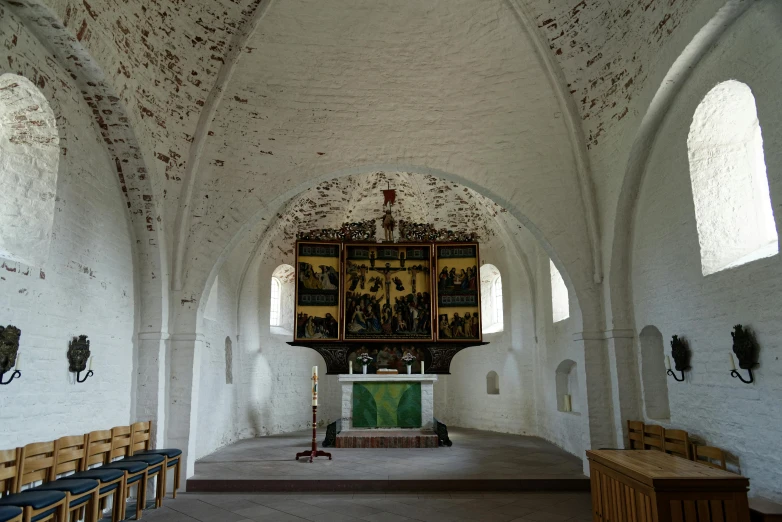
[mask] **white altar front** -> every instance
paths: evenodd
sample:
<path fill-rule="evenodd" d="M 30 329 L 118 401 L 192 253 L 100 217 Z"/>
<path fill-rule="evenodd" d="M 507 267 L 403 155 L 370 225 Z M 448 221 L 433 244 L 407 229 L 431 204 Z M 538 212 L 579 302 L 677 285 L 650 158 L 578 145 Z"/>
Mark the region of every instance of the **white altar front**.
<path fill-rule="evenodd" d="M 388 375 L 366 374 L 340 374 L 339 379 L 342 390 L 342 430 L 349 430 L 354 429 L 353 422 L 353 383 L 393 382 L 404 383 L 416 382 L 421 384 L 421 414 L 422 428 L 433 428 L 433 410 L 434 384 L 437 380 L 437 374 L 394 374 Z"/>

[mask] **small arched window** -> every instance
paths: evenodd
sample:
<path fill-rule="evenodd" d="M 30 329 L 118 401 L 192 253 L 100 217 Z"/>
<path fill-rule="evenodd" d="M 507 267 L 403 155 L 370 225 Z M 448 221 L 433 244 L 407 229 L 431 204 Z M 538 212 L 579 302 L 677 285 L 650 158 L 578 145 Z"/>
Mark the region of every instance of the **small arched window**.
<path fill-rule="evenodd" d="M 499 377 L 496 371 L 491 371 L 486 375 L 487 387 L 487 394 L 492 395 L 500 395 L 500 390 Z"/>
<path fill-rule="evenodd" d="M 741 82 L 731 80 L 719 84 L 706 95 L 695 111 L 687 142 L 692 191 L 701 257 L 702 272 L 704 276 L 779 253 L 778 238 L 770 197 L 763 147 L 763 141 L 754 98 L 750 88 Z"/>
<path fill-rule="evenodd" d="M 552 261 L 550 261 L 550 269 L 552 300 L 552 308 L 553 322 L 555 323 L 569 318 L 569 297 L 567 287 L 560 273 Z"/>
<path fill-rule="evenodd" d="M 503 310 L 502 277 L 496 266 L 489 264 L 485 264 L 480 267 L 481 287 L 481 298 L 482 330 L 484 334 L 489 333 L 502 332 L 504 327 Z"/>
<path fill-rule="evenodd" d="M 288 334 L 293 332 L 294 317 L 295 281 L 295 270 L 291 265 L 283 264 L 277 267 L 272 274 L 271 281 L 270 302 L 269 323 L 274 333 Z"/>
<path fill-rule="evenodd" d="M 272 277 L 271 284 L 270 318 L 270 326 L 280 326 L 280 322 L 281 312 L 280 308 L 281 294 L 281 283 L 279 279 L 275 277 Z"/>
<path fill-rule="evenodd" d="M 45 97 L 34 84 L 24 77 L 12 74 L 1 74 L 0 79 L 0 187 L 0 257 L 34 266 L 41 266 L 47 261 L 54 219 L 59 157 L 59 138 L 55 117 Z"/>

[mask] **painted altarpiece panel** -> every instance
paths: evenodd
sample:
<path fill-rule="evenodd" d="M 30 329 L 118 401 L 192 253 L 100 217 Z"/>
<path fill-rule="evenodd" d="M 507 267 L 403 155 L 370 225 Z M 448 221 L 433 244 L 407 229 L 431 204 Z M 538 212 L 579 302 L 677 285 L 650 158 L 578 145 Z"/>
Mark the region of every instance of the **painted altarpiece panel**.
<path fill-rule="evenodd" d="M 298 242 L 296 248 L 297 277 L 296 284 L 296 322 L 294 336 L 294 341 L 338 341 L 340 337 L 340 274 L 341 244 L 325 242 Z"/>
<path fill-rule="evenodd" d="M 478 268 L 480 264 L 478 243 L 436 244 L 436 271 L 436 288 L 437 338 L 438 342 L 461 341 L 482 341 L 480 290 L 480 276 Z"/>

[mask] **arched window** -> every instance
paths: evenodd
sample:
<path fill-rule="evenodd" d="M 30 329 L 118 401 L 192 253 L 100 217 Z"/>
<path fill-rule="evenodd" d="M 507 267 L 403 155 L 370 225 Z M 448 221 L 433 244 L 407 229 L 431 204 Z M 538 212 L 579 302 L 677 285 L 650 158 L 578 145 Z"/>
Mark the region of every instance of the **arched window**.
<path fill-rule="evenodd" d="M 218 305 L 219 283 L 219 276 L 217 276 L 214 281 L 209 293 L 204 311 L 204 318 L 212 320 L 218 320 Z"/>
<path fill-rule="evenodd" d="M 225 374 L 226 384 L 233 384 L 233 374 L 232 370 L 233 366 L 232 347 L 232 342 L 230 337 L 226 337 L 225 342 Z"/>
<path fill-rule="evenodd" d="M 281 315 L 280 311 L 281 289 L 281 283 L 279 279 L 275 277 L 272 277 L 271 284 L 270 316 L 270 326 L 280 326 L 280 319 Z"/>
<path fill-rule="evenodd" d="M 59 157 L 59 139 L 55 117 L 44 95 L 26 78 L 12 74 L 1 74 L 0 79 L 0 187 L 0 257 L 34 266 L 42 266 L 48 257 L 54 217 Z"/>
<path fill-rule="evenodd" d="M 272 274 L 271 283 L 269 320 L 273 333 L 288 334 L 293 332 L 294 316 L 295 284 L 295 270 L 291 265 L 283 264 L 277 267 Z"/>
<path fill-rule="evenodd" d="M 503 305 L 502 282 L 501 275 L 496 266 L 487 263 L 481 266 L 480 270 L 481 284 L 481 301 L 482 329 L 483 333 L 493 333 L 503 331 L 504 326 L 503 321 Z"/>
<path fill-rule="evenodd" d="M 557 410 L 563 412 L 578 412 L 578 403 L 576 399 L 579 392 L 577 366 L 576 362 L 569 359 L 565 359 L 559 364 L 556 370 Z"/>
<path fill-rule="evenodd" d="M 486 375 L 487 387 L 487 394 L 492 395 L 500 395 L 500 390 L 499 377 L 496 371 L 491 371 Z"/>
<path fill-rule="evenodd" d="M 659 330 L 654 326 L 649 325 L 643 328 L 639 336 L 641 356 L 641 370 L 644 404 L 647 417 L 654 419 L 670 419 L 670 411 L 667 382 L 667 375 L 664 361 L 665 355 L 663 337 Z"/>
<path fill-rule="evenodd" d="M 569 300 L 568 291 L 564 281 L 560 273 L 552 261 L 550 261 L 550 269 L 552 300 L 552 304 L 553 322 L 555 323 L 569 318 Z"/>
<path fill-rule="evenodd" d="M 771 203 L 763 149 L 763 141 L 754 98 L 749 87 L 741 82 L 730 80 L 717 85 L 704 98 L 696 109 L 690 129 L 687 141 L 690 172 L 701 258 L 702 272 L 704 276 L 778 253 L 778 238 Z"/>

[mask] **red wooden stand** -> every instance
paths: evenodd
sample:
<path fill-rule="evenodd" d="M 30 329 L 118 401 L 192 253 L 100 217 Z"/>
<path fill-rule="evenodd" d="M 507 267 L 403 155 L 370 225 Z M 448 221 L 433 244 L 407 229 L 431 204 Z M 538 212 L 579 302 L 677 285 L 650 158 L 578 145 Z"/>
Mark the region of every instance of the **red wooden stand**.
<path fill-rule="evenodd" d="M 313 428 L 312 445 L 311 450 L 302 452 L 296 454 L 296 458 L 309 456 L 309 462 L 313 462 L 313 458 L 320 456 L 327 456 L 331 460 L 332 458 L 331 453 L 325 452 L 317 449 L 316 429 L 317 425 L 316 418 L 317 406 L 312 406 L 313 414 Z"/>

